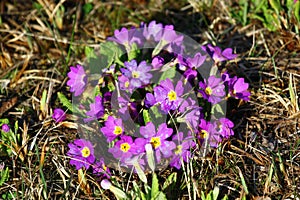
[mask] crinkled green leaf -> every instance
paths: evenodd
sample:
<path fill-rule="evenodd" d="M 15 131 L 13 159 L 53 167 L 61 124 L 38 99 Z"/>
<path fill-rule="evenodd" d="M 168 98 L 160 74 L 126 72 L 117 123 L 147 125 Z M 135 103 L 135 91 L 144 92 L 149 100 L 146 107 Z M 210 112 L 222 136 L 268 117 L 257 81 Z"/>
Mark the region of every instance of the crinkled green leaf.
<path fill-rule="evenodd" d="M 153 198 L 157 196 L 159 192 L 159 186 L 158 179 L 156 173 L 153 173 L 152 176 L 152 182 L 151 193 L 151 197 Z"/>

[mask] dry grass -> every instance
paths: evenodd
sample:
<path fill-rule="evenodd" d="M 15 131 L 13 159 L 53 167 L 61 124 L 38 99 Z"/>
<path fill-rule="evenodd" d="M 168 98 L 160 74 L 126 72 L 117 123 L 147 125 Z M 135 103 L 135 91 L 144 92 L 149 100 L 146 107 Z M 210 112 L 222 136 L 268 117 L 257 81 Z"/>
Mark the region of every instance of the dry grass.
<path fill-rule="evenodd" d="M 10 179 L 0 187 L 0 194 L 15 194 L 16 199 L 96 199 L 112 199 L 110 192 L 102 191 L 95 177 L 86 176 L 87 180 L 81 180 L 74 168 L 69 165 L 66 155 L 68 143 L 76 138 L 76 125 L 69 114 L 68 122 L 58 125 L 51 120 L 52 110 L 59 105 L 56 92 L 62 92 L 69 96 L 66 87 L 66 74 L 69 66 L 84 59 L 84 46 L 95 47 L 107 37 L 112 34 L 114 29 L 126 26 L 138 25 L 140 21 L 148 21 L 152 19 L 168 24 L 174 24 L 177 30 L 193 37 L 201 44 L 208 42 L 235 49 L 240 58 L 226 65 L 228 71 L 244 77 L 250 83 L 252 96 L 248 104 L 235 101 L 230 102 L 228 115 L 236 124 L 234 137 L 224 143 L 218 153 L 214 150 L 208 157 L 197 160 L 194 168 L 194 190 L 207 192 L 215 186 L 221 186 L 221 196 L 227 194 L 232 198 L 242 198 L 245 193 L 249 199 L 262 199 L 268 197 L 275 199 L 291 199 L 300 194 L 300 153 L 299 149 L 300 141 L 299 111 L 300 71 L 300 39 L 290 30 L 284 30 L 272 33 L 267 31 L 261 24 L 254 21 L 243 28 L 230 17 L 228 3 L 224 1 L 213 1 L 212 9 L 201 12 L 194 1 L 179 3 L 175 2 L 134 0 L 118 1 L 113 3 L 93 1 L 93 8 L 88 14 L 83 11 L 84 1 L 62 1 L 41 0 L 24 2 L 5 0 L 0 3 L 1 22 L 0 27 L 0 63 L 1 93 L 0 117 L 9 119 L 12 123 L 17 120 L 19 125 L 18 133 L 20 137 L 18 142 L 10 147 L 13 152 L 10 158 L 0 153 L 0 163 L 4 162 L 10 168 Z M 41 106 L 42 93 L 47 93 L 46 105 Z M 188 198 L 186 189 L 180 193 L 182 198 Z M 123 176 L 118 179 L 126 181 Z M 246 185 L 241 182 L 244 178 Z M 65 9 L 61 10 L 61 4 Z"/>

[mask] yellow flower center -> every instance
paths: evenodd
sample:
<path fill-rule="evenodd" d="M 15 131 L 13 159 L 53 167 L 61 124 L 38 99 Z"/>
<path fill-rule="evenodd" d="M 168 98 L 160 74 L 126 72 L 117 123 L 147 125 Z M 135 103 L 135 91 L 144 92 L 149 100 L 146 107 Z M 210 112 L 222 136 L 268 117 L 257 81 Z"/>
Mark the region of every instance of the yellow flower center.
<path fill-rule="evenodd" d="M 124 152 L 124 153 L 128 152 L 131 147 L 128 143 L 122 143 L 120 146 L 120 150 Z"/>
<path fill-rule="evenodd" d="M 177 155 L 182 153 L 182 145 L 178 145 L 175 150 L 175 154 Z"/>
<path fill-rule="evenodd" d="M 107 168 L 105 164 L 102 164 L 102 169 L 105 171 L 107 171 Z"/>
<path fill-rule="evenodd" d="M 123 131 L 121 127 L 119 126 L 115 126 L 115 128 L 113 132 L 115 135 L 120 135 Z"/>
<path fill-rule="evenodd" d="M 209 133 L 205 130 L 201 130 L 200 135 L 201 138 L 204 139 L 208 137 Z"/>
<path fill-rule="evenodd" d="M 150 142 L 154 148 L 156 148 L 160 146 L 161 144 L 160 138 L 158 137 L 152 137 Z"/>
<path fill-rule="evenodd" d="M 175 101 L 177 99 L 177 95 L 175 91 L 171 90 L 168 94 L 168 97 L 169 101 Z"/>
<path fill-rule="evenodd" d="M 128 88 L 130 83 L 128 82 L 130 81 L 126 81 L 124 84 L 125 87 Z"/>
<path fill-rule="evenodd" d="M 135 71 L 132 72 L 132 77 L 135 78 L 139 78 L 139 74 L 140 76 L 139 72 Z"/>
<path fill-rule="evenodd" d="M 210 87 L 206 87 L 205 92 L 207 95 L 211 95 L 212 93 L 212 89 Z"/>
<path fill-rule="evenodd" d="M 90 157 L 91 152 L 90 154 L 90 149 L 88 147 L 84 147 L 81 151 L 82 157 L 87 158 L 89 155 Z"/>

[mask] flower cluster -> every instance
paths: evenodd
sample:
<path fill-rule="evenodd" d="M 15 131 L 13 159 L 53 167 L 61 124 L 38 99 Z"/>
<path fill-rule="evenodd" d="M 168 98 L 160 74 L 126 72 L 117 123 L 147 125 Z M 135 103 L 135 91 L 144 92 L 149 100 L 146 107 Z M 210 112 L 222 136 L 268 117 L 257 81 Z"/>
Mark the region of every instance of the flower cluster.
<path fill-rule="evenodd" d="M 185 55 L 184 36 L 177 33 L 172 25 L 163 25 L 152 20 L 148 25 L 144 23 L 138 28 L 116 30 L 113 37 L 108 38 L 108 42 L 114 43 L 114 52 L 121 52 L 125 49 L 125 55 L 111 55 L 109 66 L 105 66 L 108 70 L 102 70 L 103 73 L 98 82 L 93 93 L 89 90 L 88 98 L 83 98 L 78 102 L 84 122 L 88 124 L 99 124 L 98 132 L 107 145 L 108 152 L 124 166 L 136 165 L 136 159 L 143 169 L 147 169 L 147 147 L 152 147 L 156 163 L 165 163 L 161 160 L 167 160 L 170 166 L 180 169 L 183 162 L 189 162 L 193 157 L 193 152 L 205 145 L 211 147 L 216 147 L 224 140 L 233 135 L 234 123 L 224 116 L 220 117 L 214 116 L 217 111 L 216 107 L 220 102 L 225 101 L 230 97 L 247 101 L 251 95 L 247 90 L 249 86 L 243 78 L 232 77 L 226 72 L 221 74 L 211 73 L 208 77 L 200 73 L 206 60 L 212 59 L 215 67 L 221 62 L 238 57 L 230 47 L 222 51 L 220 47 L 214 47 L 210 44 L 202 46 L 201 50 L 193 55 Z M 94 149 L 90 141 L 79 139 L 70 144 L 68 154 L 71 158 L 70 164 L 75 165 L 76 169 L 93 167 L 93 171 L 109 178 L 110 172 L 102 157 L 95 161 Z M 77 64 L 76 67 L 70 67 L 68 86 L 75 97 L 80 97 L 87 87 L 88 77 L 87 72 L 82 65 Z M 52 117 L 58 122 L 63 118 L 62 112 L 57 110 Z M 129 123 L 130 119 L 134 123 Z"/>

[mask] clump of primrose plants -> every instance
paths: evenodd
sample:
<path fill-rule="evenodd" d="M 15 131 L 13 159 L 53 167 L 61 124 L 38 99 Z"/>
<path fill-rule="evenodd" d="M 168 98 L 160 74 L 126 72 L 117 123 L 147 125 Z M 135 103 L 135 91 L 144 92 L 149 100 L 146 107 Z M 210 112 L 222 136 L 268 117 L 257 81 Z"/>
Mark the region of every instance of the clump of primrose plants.
<path fill-rule="evenodd" d="M 231 48 L 222 50 L 209 44 L 192 50 L 191 40 L 186 40 L 186 36 L 177 33 L 172 25 L 163 25 L 153 21 L 148 24 L 142 23 L 139 28 L 123 29 L 114 31 L 114 36 L 108 38 L 106 43 L 100 45 L 100 52 L 98 56 L 95 52 L 89 55 L 86 65 L 77 64 L 70 67 L 68 85 L 73 95 L 73 108 L 81 119 L 81 128 L 78 133 L 82 137 L 69 144 L 69 150 L 67 154 L 70 158 L 70 164 L 75 166 L 77 170 L 93 168 L 93 172 L 98 174 L 104 179 L 108 179 L 112 176 L 109 168 L 105 163 L 115 163 L 114 167 L 117 166 L 138 172 L 149 170 L 154 171 L 167 166 L 181 169 L 184 163 L 191 162 L 196 151 L 205 152 L 211 148 L 217 148 L 223 140 L 228 138 L 234 134 L 233 130 L 234 124 L 230 119 L 226 118 L 225 107 L 228 97 L 247 101 L 250 97 L 249 86 L 244 79 L 236 76 L 231 76 L 225 71 L 219 72 L 220 63 L 237 57 Z M 58 115 L 64 115 L 60 110 L 54 113 L 54 120 L 66 119 Z"/>

